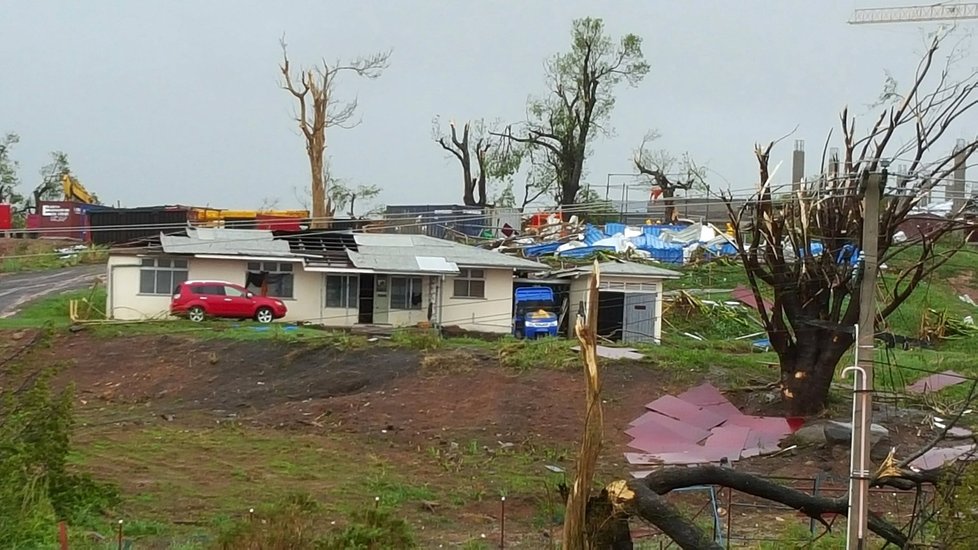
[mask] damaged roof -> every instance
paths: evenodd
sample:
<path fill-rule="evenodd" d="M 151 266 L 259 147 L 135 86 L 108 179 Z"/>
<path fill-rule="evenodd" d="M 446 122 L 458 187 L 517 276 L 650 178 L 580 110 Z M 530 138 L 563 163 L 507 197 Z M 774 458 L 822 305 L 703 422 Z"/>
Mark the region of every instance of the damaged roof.
<path fill-rule="evenodd" d="M 245 229 L 201 228 L 188 228 L 186 236 L 160 234 L 160 241 L 164 254 L 198 254 L 219 255 L 293 257 L 288 241 L 274 239 L 273 234 L 269 231 Z"/>
<path fill-rule="evenodd" d="M 468 267 L 510 269 L 533 271 L 545 271 L 549 266 L 532 261 L 507 255 L 502 253 L 423 235 L 385 234 L 355 234 L 354 238 L 358 246 L 358 251 L 347 251 L 355 267 L 371 269 L 378 271 L 413 272 L 457 273 L 457 267 Z"/>
<path fill-rule="evenodd" d="M 666 279 L 679 278 L 682 274 L 678 272 L 643 263 L 631 262 L 605 261 L 598 264 L 599 274 L 601 275 Z M 565 270 L 556 271 L 553 274 L 558 277 L 563 277 L 590 274 L 593 266 L 589 264 Z"/>

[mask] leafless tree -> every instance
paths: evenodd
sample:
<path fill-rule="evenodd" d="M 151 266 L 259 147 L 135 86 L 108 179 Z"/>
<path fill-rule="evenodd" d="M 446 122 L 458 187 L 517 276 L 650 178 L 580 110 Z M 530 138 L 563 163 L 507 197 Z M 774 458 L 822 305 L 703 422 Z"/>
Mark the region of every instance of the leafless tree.
<path fill-rule="evenodd" d="M 460 138 L 454 121 L 449 121 L 450 130 L 449 135 L 436 135 L 436 142 L 445 150 L 452 154 L 460 163 L 463 175 L 463 203 L 467 206 L 485 206 L 487 202 L 486 190 L 487 168 L 487 157 L 491 144 L 484 130 L 484 123 L 478 120 L 474 126 L 470 121 L 464 124 Z M 474 155 L 476 164 L 475 171 L 472 165 Z M 478 200 L 474 197 L 478 189 Z"/>
<path fill-rule="evenodd" d="M 357 58 L 348 62 L 328 63 L 324 60 L 314 68 L 302 69 L 293 74 L 287 52 L 287 46 L 283 37 L 281 44 L 283 59 L 280 69 L 283 77 L 282 87 L 296 99 L 298 105 L 296 120 L 305 140 L 311 175 L 312 227 L 327 227 L 334 213 L 327 191 L 328 177 L 326 173 L 325 155 L 327 129 L 331 127 L 352 128 L 360 122 L 355 119 L 358 101 L 341 102 L 335 95 L 337 78 L 346 73 L 370 79 L 378 78 L 388 66 L 390 51 L 377 53 L 370 56 Z"/>
<path fill-rule="evenodd" d="M 651 181 L 654 187 L 659 189 L 665 205 L 665 218 L 668 223 L 674 223 L 678 218 L 673 199 L 677 190 L 689 190 L 704 183 L 705 171 L 702 167 L 696 165 L 686 153 L 680 158 L 664 150 L 647 150 L 647 145 L 658 137 L 657 133 L 649 131 L 643 139 L 641 144 L 634 154 L 633 163 L 638 172 L 648 177 Z"/>
<path fill-rule="evenodd" d="M 442 131 L 438 117 L 433 120 L 433 137 L 442 149 L 449 152 L 459 163 L 462 169 L 463 187 L 463 203 L 467 206 L 485 206 L 489 203 L 488 188 L 491 182 L 506 182 L 520 169 L 525 153 L 525 147 L 515 147 L 501 138 L 491 135 L 490 126 L 483 119 L 465 122 L 460 134 L 454 121 L 450 121 L 448 133 Z"/>
<path fill-rule="evenodd" d="M 802 185 L 801 190 L 786 199 L 774 198 L 769 162 L 774 142 L 755 150 L 761 181 L 758 192 L 741 207 L 734 207 L 731 197 L 727 200 L 739 253 L 773 350 L 779 355 L 781 394 L 789 413 L 800 415 L 817 413 L 824 407 L 836 366 L 854 341 L 852 326 L 858 321 L 860 300 L 858 251 L 864 222 L 861 202 L 867 185 L 882 180 L 886 185 L 881 201 L 879 225 L 879 257 L 881 266 L 901 254 L 915 259 L 889 278 L 893 281 L 879 305 L 878 322 L 895 312 L 922 282 L 956 252 L 960 246 L 936 248 L 938 239 L 960 227 L 953 215 L 906 242 L 896 243 L 893 238 L 918 204 L 978 148 L 978 139 L 967 139 L 954 153 L 934 147 L 977 102 L 978 72 L 972 72 L 959 79 L 951 79 L 951 54 L 943 68 L 935 68 L 935 57 L 946 35 L 938 34 L 933 37 L 906 91 L 900 92 L 890 79 L 883 100 L 890 103 L 863 136 L 857 136 L 855 122 L 845 109 L 842 114 L 842 152 L 839 169 Z M 907 174 L 888 178 L 886 158 L 908 163 Z M 762 296 L 773 295 L 773 307 L 766 307 Z M 812 243 L 819 243 L 824 251 L 816 254 Z"/>

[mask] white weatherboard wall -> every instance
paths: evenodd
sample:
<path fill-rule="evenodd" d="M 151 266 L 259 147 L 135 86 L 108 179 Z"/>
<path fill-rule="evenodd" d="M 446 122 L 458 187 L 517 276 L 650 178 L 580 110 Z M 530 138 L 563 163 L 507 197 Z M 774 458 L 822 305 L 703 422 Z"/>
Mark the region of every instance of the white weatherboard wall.
<path fill-rule="evenodd" d="M 432 321 L 476 331 L 505 333 L 511 331 L 513 280 L 512 270 L 507 269 L 486 269 L 485 298 L 457 298 L 453 296 L 454 286 L 452 277 L 422 276 L 422 307 L 414 310 L 390 310 L 390 295 L 384 298 L 383 308 L 388 309 L 387 324 L 397 327 L 412 326 L 428 320 L 429 303 L 432 309 Z M 141 257 L 128 255 L 111 255 L 108 261 L 107 294 L 107 312 L 111 318 L 123 320 L 167 319 L 171 295 L 143 295 L 139 293 Z M 302 321 L 337 327 L 353 326 L 359 322 L 359 308 L 326 308 L 325 301 L 326 272 L 305 272 L 302 263 L 293 262 L 293 298 L 281 298 L 289 310 L 284 321 Z M 245 285 L 248 260 L 198 258 L 183 256 L 188 262 L 188 278 L 192 280 L 216 280 Z"/>
<path fill-rule="evenodd" d="M 512 326 L 513 302 L 513 274 L 511 269 L 485 269 L 485 298 L 454 298 L 454 277 L 446 277 L 442 292 L 442 326 L 458 326 L 467 330 L 485 332 L 508 333 Z"/>
<path fill-rule="evenodd" d="M 107 295 L 107 312 L 110 318 L 125 320 L 143 320 L 168 318 L 171 295 L 149 295 L 139 294 L 141 257 L 125 255 L 111 255 L 108 260 Z M 316 320 L 322 316 L 322 275 L 318 273 L 308 273 L 302 270 L 302 263 L 293 263 L 294 274 L 293 299 L 282 299 L 289 311 L 284 320 Z M 207 259 L 183 256 L 188 262 L 188 279 L 224 281 L 245 286 L 248 260 Z"/>
<path fill-rule="evenodd" d="M 143 295 L 139 293 L 140 285 L 140 270 L 141 258 L 134 256 L 110 255 L 107 264 L 107 273 L 106 288 L 107 292 L 106 307 L 106 313 L 109 318 L 124 320 L 144 320 L 156 318 L 160 319 L 168 317 L 171 295 Z"/>
<path fill-rule="evenodd" d="M 644 287 L 643 292 L 656 294 L 655 311 L 654 338 L 657 343 L 661 340 L 662 295 L 663 289 L 662 280 L 653 278 L 612 276 L 600 275 L 600 284 L 630 284 L 641 283 Z M 580 275 L 571 281 L 569 296 L 569 321 L 572 332 L 576 324 L 580 303 L 587 301 L 588 287 L 590 279 L 590 275 Z M 598 292 L 607 292 L 605 289 Z"/>

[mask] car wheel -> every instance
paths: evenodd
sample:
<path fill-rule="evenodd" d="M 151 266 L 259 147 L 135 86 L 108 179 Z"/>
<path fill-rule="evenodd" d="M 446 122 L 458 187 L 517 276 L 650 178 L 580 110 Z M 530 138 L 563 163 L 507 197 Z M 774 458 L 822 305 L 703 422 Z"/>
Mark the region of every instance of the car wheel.
<path fill-rule="evenodd" d="M 255 315 L 255 319 L 260 323 L 266 324 L 272 322 L 274 318 L 274 313 L 270 308 L 266 307 L 262 307 L 257 310 Z"/>
<path fill-rule="evenodd" d="M 205 317 L 205 312 L 203 308 L 199 306 L 194 306 L 188 309 L 188 317 L 190 321 L 195 322 L 202 322 Z"/>
<path fill-rule="evenodd" d="M 520 329 L 516 329 L 514 332 L 514 337 L 517 339 L 523 339 L 524 335 L 523 331 Z"/>

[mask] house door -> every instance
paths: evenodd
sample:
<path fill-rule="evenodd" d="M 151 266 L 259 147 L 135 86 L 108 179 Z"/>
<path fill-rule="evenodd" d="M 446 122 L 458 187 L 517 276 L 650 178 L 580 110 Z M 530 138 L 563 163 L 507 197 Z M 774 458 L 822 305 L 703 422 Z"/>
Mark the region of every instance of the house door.
<path fill-rule="evenodd" d="M 389 298 L 389 277 L 385 275 L 376 275 L 375 278 L 373 304 L 373 324 L 388 324 Z"/>
<path fill-rule="evenodd" d="M 359 279 L 358 310 L 358 323 L 365 324 L 372 324 L 374 321 L 374 293 L 375 279 L 374 275 L 368 274 L 360 274 Z"/>
<path fill-rule="evenodd" d="M 626 292 L 624 296 L 624 312 L 622 336 L 622 341 L 626 343 L 652 343 L 656 342 L 655 333 L 655 311 L 657 295 L 653 293 L 644 293 Z"/>

